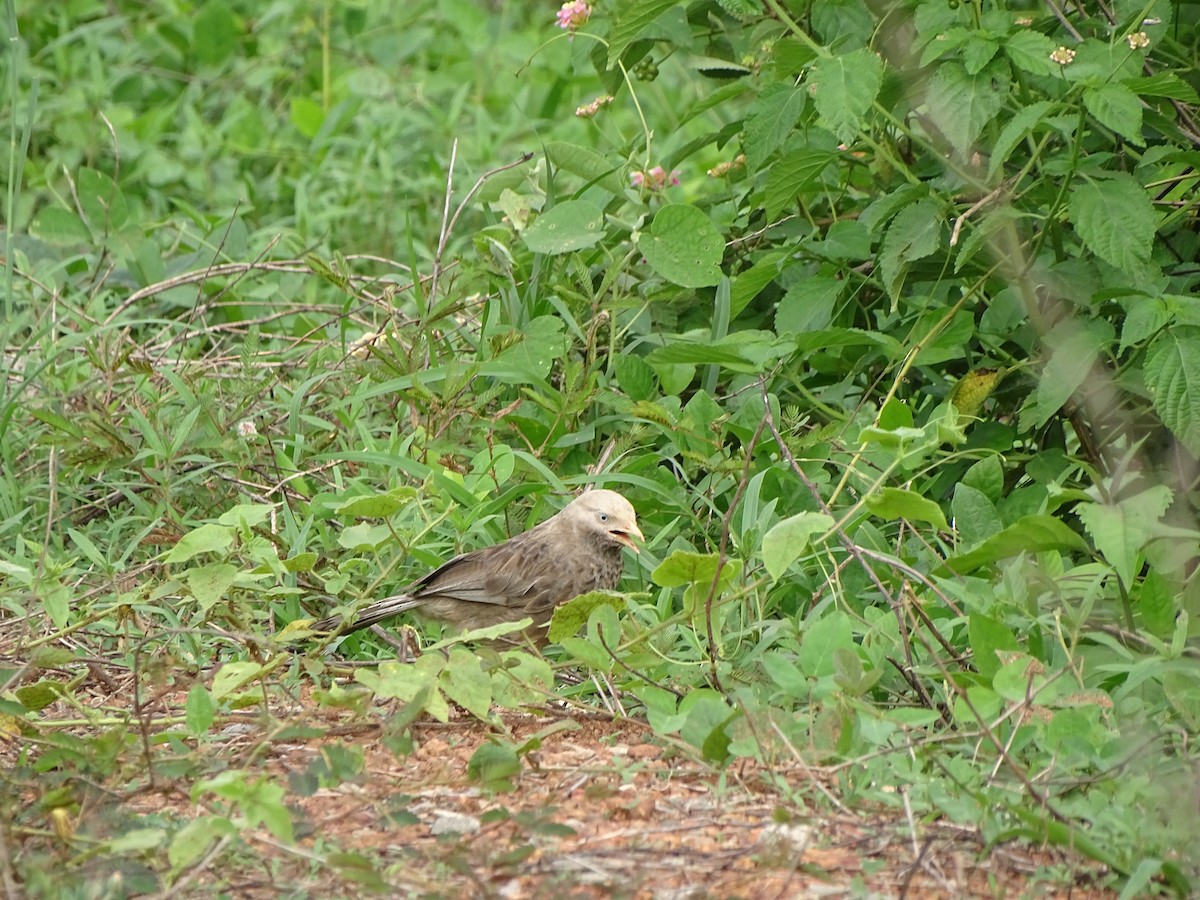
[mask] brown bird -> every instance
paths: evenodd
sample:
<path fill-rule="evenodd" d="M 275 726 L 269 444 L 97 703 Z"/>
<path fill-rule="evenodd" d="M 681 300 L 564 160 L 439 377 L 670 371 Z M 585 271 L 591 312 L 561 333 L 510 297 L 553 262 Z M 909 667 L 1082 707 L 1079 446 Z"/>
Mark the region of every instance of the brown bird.
<path fill-rule="evenodd" d="M 557 514 L 533 528 L 496 545 L 459 555 L 413 583 L 402 593 L 372 603 L 360 610 L 350 623 L 335 615 L 315 623 L 311 630 L 347 632 L 365 628 L 408 610 L 470 630 L 532 617 L 534 630 L 543 635 L 555 608 L 574 597 L 598 589 L 612 590 L 619 582 L 623 569 L 621 546 L 640 552 L 632 539 L 643 540 L 632 505 L 618 492 L 599 489 L 583 493 Z"/>

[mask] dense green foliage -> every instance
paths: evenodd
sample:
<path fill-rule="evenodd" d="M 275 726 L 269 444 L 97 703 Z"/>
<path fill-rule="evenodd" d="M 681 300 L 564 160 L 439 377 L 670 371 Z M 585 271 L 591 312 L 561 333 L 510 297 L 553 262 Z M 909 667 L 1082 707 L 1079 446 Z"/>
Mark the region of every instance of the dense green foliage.
<path fill-rule="evenodd" d="M 648 540 L 621 603 L 593 597 L 564 611 L 551 660 L 604 673 L 626 709 L 719 765 L 742 756 L 838 764 L 845 803 L 896 805 L 970 824 L 988 836 L 1060 843 L 1105 864 L 1128 892 L 1200 886 L 1194 803 L 1200 704 L 1197 488 L 1200 427 L 1199 4 L 1146 0 L 1070 5 L 972 0 L 609 0 L 570 36 L 528 3 L 67 1 L 9 16 L 7 209 L 0 524 L 0 727 L 23 735 L 4 804 L 25 790 L 40 797 L 15 824 L 28 828 L 153 741 L 186 771 L 186 739 L 206 743 L 228 716 L 304 679 L 319 686 L 313 702 L 364 704 L 331 680 L 321 645 L 293 655 L 274 643 L 283 625 L 380 596 L 459 550 L 493 542 L 548 514 L 589 481 L 624 491 L 638 509 Z M 478 716 L 559 693 L 590 703 L 598 682 L 556 687 L 551 665 L 528 652 L 476 653 L 455 649 L 358 674 L 358 688 L 440 717 L 451 699 Z M 137 846 L 151 883 L 170 883 L 217 840 L 258 824 L 291 839 L 280 790 L 232 769 L 193 788 L 227 809 Z M 95 665 L 143 693 L 172 684 L 188 695 L 184 721 L 91 709 L 80 692 Z M 370 634 L 346 639 L 340 652 L 385 660 L 395 654 Z M 796 809 L 820 800 L 778 785 Z"/>

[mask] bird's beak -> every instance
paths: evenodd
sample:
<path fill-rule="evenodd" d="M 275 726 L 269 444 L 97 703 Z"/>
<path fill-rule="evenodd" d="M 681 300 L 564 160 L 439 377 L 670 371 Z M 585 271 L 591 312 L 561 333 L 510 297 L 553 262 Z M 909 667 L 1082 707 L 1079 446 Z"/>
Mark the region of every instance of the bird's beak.
<path fill-rule="evenodd" d="M 615 540 L 632 550 L 636 554 L 641 553 L 638 547 L 634 542 L 634 537 L 639 541 L 644 542 L 645 538 L 636 524 L 631 524 L 628 528 L 614 529 L 610 532 Z"/>

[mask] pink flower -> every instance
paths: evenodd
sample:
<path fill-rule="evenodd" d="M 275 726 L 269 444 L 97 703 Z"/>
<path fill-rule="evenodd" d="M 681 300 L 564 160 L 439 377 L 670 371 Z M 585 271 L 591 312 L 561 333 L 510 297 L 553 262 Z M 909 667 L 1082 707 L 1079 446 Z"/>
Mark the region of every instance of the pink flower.
<path fill-rule="evenodd" d="M 556 16 L 558 26 L 573 33 L 587 22 L 592 12 L 592 6 L 584 0 L 572 0 L 563 4 Z"/>
<path fill-rule="evenodd" d="M 661 166 L 656 166 L 646 172 L 636 171 L 631 174 L 631 182 L 634 187 L 645 188 L 656 193 L 668 186 L 676 186 L 680 184 L 680 170 L 674 170 L 668 175 Z"/>

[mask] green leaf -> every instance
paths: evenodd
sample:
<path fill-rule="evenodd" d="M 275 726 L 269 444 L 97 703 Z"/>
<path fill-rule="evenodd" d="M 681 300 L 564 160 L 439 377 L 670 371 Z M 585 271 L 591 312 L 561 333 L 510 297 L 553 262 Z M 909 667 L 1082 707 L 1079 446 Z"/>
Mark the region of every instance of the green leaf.
<path fill-rule="evenodd" d="M 1028 552 L 1040 552 L 1054 550 L 1087 553 L 1089 549 L 1087 543 L 1064 523 L 1050 515 L 1038 514 L 1023 517 L 999 533 L 989 538 L 980 546 L 968 552 L 951 557 L 935 570 L 934 574 L 940 576 L 952 574 L 966 575 L 997 561 Z"/>
<path fill-rule="evenodd" d="M 1029 136 L 1050 112 L 1055 109 L 1055 104 L 1044 100 L 1032 103 L 1019 109 L 1002 127 L 991 149 L 988 179 L 992 181 L 1019 143 Z"/>
<path fill-rule="evenodd" d="M 762 542 L 762 556 L 765 567 L 772 578 L 777 581 L 795 561 L 806 552 L 814 535 L 822 534 L 830 530 L 834 524 L 833 518 L 826 514 L 813 512 L 803 512 L 778 522 L 764 536 Z"/>
<path fill-rule="evenodd" d="M 1148 347 L 1144 369 L 1144 378 L 1152 397 L 1154 408 L 1164 423 L 1193 456 L 1200 456 L 1200 329 L 1193 327 L 1177 327 L 1160 334 Z"/>
<path fill-rule="evenodd" d="M 587 183 L 596 185 L 617 196 L 623 195 L 625 186 L 618 174 L 619 168 L 600 154 L 588 148 L 562 141 L 550 141 L 545 146 L 546 157 L 557 167 L 585 179 Z"/>
<path fill-rule="evenodd" d="M 843 143 L 850 143 L 864 125 L 867 112 L 871 109 L 882 83 L 883 65 L 880 59 L 873 51 L 863 48 L 832 59 L 823 59 L 812 68 L 809 77 L 809 89 L 813 96 L 818 114 Z"/>
<path fill-rule="evenodd" d="M 1039 428 L 1061 409 L 1074 394 L 1093 374 L 1099 356 L 1115 337 L 1108 322 L 1069 319 L 1052 329 L 1045 337 L 1043 342 L 1050 350 L 1050 357 L 1042 371 L 1037 388 L 1027 404 L 1021 411 L 1021 426 Z"/>
<path fill-rule="evenodd" d="M 936 502 L 910 490 L 888 487 L 873 494 L 867 498 L 866 505 L 872 514 L 883 519 L 927 522 L 939 530 L 950 530 L 940 506 Z"/>
<path fill-rule="evenodd" d="M 733 282 L 730 301 L 730 318 L 736 318 L 756 296 L 780 275 L 784 266 L 790 259 L 791 253 L 780 250 L 765 254 L 756 260 L 750 268 L 738 274 Z"/>
<path fill-rule="evenodd" d="M 128 221 L 129 213 L 128 205 L 120 189 L 109 175 L 94 169 L 83 167 L 77 173 L 76 188 L 80 206 L 87 221 L 96 232 L 109 233 L 120 230 Z"/>
<path fill-rule="evenodd" d="M 1136 146 L 1144 146 L 1145 142 L 1142 135 L 1142 109 L 1138 96 L 1121 84 L 1108 83 L 1086 88 L 1083 93 L 1084 103 L 1090 114 L 1104 126 L 1124 137 Z"/>
<path fill-rule="evenodd" d="M 439 684 L 445 695 L 482 721 L 488 722 L 492 698 L 491 678 L 482 669 L 480 658 L 474 653 L 461 647 L 452 649 L 447 664 L 440 673 Z"/>
<path fill-rule="evenodd" d="M 325 112 L 319 104 L 307 97 L 292 97 L 290 104 L 290 120 L 294 126 L 305 138 L 312 139 L 318 134 L 325 120 Z"/>
<path fill-rule="evenodd" d="M 29 226 L 29 231 L 31 235 L 51 245 L 62 247 L 92 243 L 91 231 L 81 218 L 72 211 L 56 206 L 47 206 L 39 212 Z"/>
<path fill-rule="evenodd" d="M 1137 564 L 1138 553 L 1155 535 L 1153 529 L 1172 501 L 1172 490 L 1164 485 L 1159 485 L 1113 504 L 1087 503 L 1077 505 L 1077 514 L 1100 552 L 1116 571 L 1126 589 L 1131 587 L 1140 568 Z"/>
<path fill-rule="evenodd" d="M 498 792 L 515 790 L 515 780 L 521 771 L 521 761 L 513 746 L 488 741 L 480 745 L 468 761 L 467 774 L 469 780 L 479 784 L 486 790 Z"/>
<path fill-rule="evenodd" d="M 773 221 L 798 195 L 807 190 L 820 187 L 820 175 L 836 158 L 833 154 L 817 150 L 802 149 L 791 152 L 770 166 L 762 201 L 766 208 L 766 217 Z"/>
<path fill-rule="evenodd" d="M 1151 632 L 1162 639 L 1170 637 L 1175 628 L 1177 609 L 1176 595 L 1167 581 L 1156 569 L 1151 569 L 1141 583 L 1137 601 L 1144 625 Z"/>
<path fill-rule="evenodd" d="M 608 38 L 608 53 L 605 69 L 611 69 L 630 45 L 659 18 L 667 11 L 679 4 L 680 0 L 639 0 L 639 2 L 624 5 L 614 23 Z"/>
<path fill-rule="evenodd" d="M 975 147 L 975 143 L 983 129 L 1002 109 L 1010 94 L 1010 78 L 1007 64 L 1001 59 L 990 64 L 981 72 L 971 76 L 957 63 L 941 63 L 930 79 L 926 97 L 931 120 L 961 156 L 966 157 Z"/>
<path fill-rule="evenodd" d="M 202 553 L 224 553 L 232 544 L 235 534 L 235 528 L 210 523 L 201 526 L 183 536 L 177 544 L 164 557 L 166 563 L 178 563 L 185 562 Z"/>
<path fill-rule="evenodd" d="M 711 585 L 720 558 L 715 554 L 698 554 L 679 550 L 675 550 L 652 572 L 651 579 L 654 583 L 662 587 L 676 587 L 693 584 Z M 722 580 L 726 580 L 729 573 L 729 564 L 727 561 L 722 572 Z"/>
<path fill-rule="evenodd" d="M 1194 88 L 1173 72 L 1160 72 L 1151 76 L 1124 79 L 1121 83 L 1137 95 L 1145 97 L 1158 97 L 1193 104 L 1200 104 L 1200 97 Z"/>
<path fill-rule="evenodd" d="M 719 267 L 724 251 L 724 239 L 707 215 L 696 207 L 683 204 L 670 204 L 661 208 L 656 214 L 648 232 L 642 232 L 637 244 L 649 263 L 660 276 L 677 285 L 692 288 L 716 285 L 723 276 Z"/>
<path fill-rule="evenodd" d="M 775 332 L 780 336 L 818 331 L 827 327 L 831 323 L 835 307 L 845 286 L 844 281 L 829 276 L 817 276 L 800 281 L 793 286 L 778 303 L 775 316 Z"/>
<path fill-rule="evenodd" d="M 749 171 L 758 171 L 769 156 L 783 145 L 792 132 L 803 111 L 806 101 L 805 89 L 788 82 L 770 82 L 753 105 L 745 123 L 743 137 Z"/>
<path fill-rule="evenodd" d="M 815 620 L 806 622 L 798 655 L 798 665 L 808 677 L 817 678 L 833 675 L 836 670 L 834 659 L 835 650 L 840 648 L 854 651 L 855 645 L 852 620 L 845 613 L 835 610 Z"/>
<path fill-rule="evenodd" d="M 188 692 L 185 709 L 187 729 L 192 736 L 197 737 L 208 733 L 213 723 L 215 707 L 211 695 L 202 683 L 196 682 Z"/>
<path fill-rule="evenodd" d="M 1052 39 L 1036 30 L 1029 29 L 1016 32 L 1007 36 L 1004 41 L 1004 52 L 1012 63 L 1018 68 L 1036 75 L 1053 75 L 1058 68 L 1049 56 L 1058 47 Z"/>
<path fill-rule="evenodd" d="M 942 217 L 938 206 L 933 200 L 925 199 L 904 207 L 890 223 L 880 249 L 879 262 L 882 275 L 890 295 L 895 302 L 898 298 L 909 263 L 933 254 L 941 247 Z"/>
<path fill-rule="evenodd" d="M 566 603 L 560 605 L 554 610 L 548 632 L 548 640 L 553 643 L 558 643 L 564 638 L 576 635 L 597 607 L 605 605 L 621 611 L 626 605 L 624 596 L 618 593 L 609 591 L 592 591 L 574 598 Z"/>
<path fill-rule="evenodd" d="M 258 663 L 246 660 L 228 662 L 222 665 L 213 678 L 212 690 L 212 697 L 217 700 L 223 700 L 255 679 L 263 672 L 264 666 Z"/>
<path fill-rule="evenodd" d="M 1157 220 L 1151 200 L 1145 189 L 1132 176 L 1122 173 L 1113 173 L 1110 177 L 1100 180 L 1086 179 L 1071 191 L 1068 203 L 1068 214 L 1076 231 L 1088 249 L 1110 264 L 1133 274 L 1138 274 L 1140 268 L 1149 258 Z"/>
<path fill-rule="evenodd" d="M 581 200 L 569 200 L 560 203 L 538 216 L 522 235 L 525 243 L 533 252 L 551 255 L 564 254 L 593 246 L 603 238 L 603 211 L 592 202 Z"/>
<path fill-rule="evenodd" d="M 620 389 L 633 400 L 650 400 L 656 395 L 656 381 L 653 368 L 641 357 L 630 353 L 623 353 L 616 357 L 614 369 Z"/>
<path fill-rule="evenodd" d="M 218 65 L 231 57 L 238 49 L 239 32 L 231 11 L 227 5 L 219 0 L 206 0 L 198 9 L 195 17 L 192 48 L 201 63 L 207 65 Z"/>
<path fill-rule="evenodd" d="M 350 518 L 388 518 L 406 507 L 416 500 L 418 493 L 416 489 L 408 486 L 400 486 L 389 491 L 351 497 L 326 503 L 326 507 L 340 516 Z"/>
<path fill-rule="evenodd" d="M 265 523 L 269 520 L 277 508 L 277 504 L 263 503 L 236 504 L 218 517 L 217 523 L 221 525 L 235 526 L 241 529 L 245 529 Z"/>
<path fill-rule="evenodd" d="M 1003 530 L 1003 523 L 993 502 L 981 491 L 960 481 L 955 487 L 951 508 L 955 527 L 963 548 L 970 548 Z"/>
<path fill-rule="evenodd" d="M 976 669 L 989 680 L 994 678 L 1003 663 L 996 654 L 996 650 L 1013 651 L 1020 651 L 1020 646 L 1013 632 L 999 621 L 979 613 L 970 613 L 968 620 L 968 636 Z"/>
<path fill-rule="evenodd" d="M 167 852 L 168 859 L 174 871 L 180 871 L 194 864 L 221 838 L 237 836 L 237 827 L 225 816 L 203 815 L 189 821 L 175 833 Z"/>
<path fill-rule="evenodd" d="M 227 590 L 231 587 L 239 572 L 236 566 L 223 563 L 213 563 L 201 567 L 189 569 L 184 577 L 190 591 L 202 610 L 206 611 L 224 597 Z"/>

